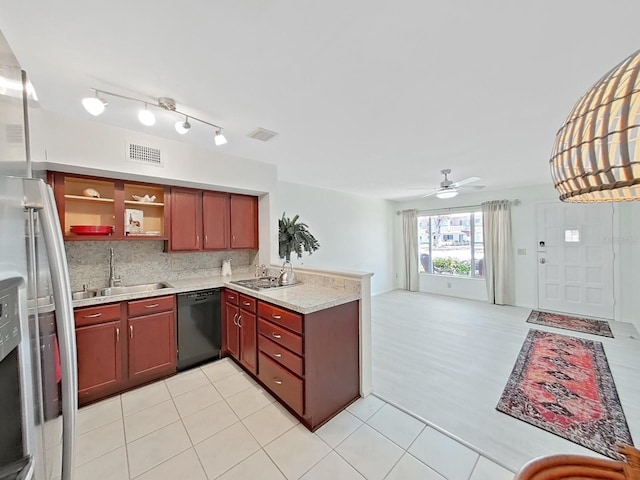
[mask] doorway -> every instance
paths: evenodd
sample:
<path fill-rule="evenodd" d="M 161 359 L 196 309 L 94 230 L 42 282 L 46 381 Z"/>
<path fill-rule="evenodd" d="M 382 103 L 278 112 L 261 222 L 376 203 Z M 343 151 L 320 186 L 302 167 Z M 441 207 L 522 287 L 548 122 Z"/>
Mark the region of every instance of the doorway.
<path fill-rule="evenodd" d="M 613 211 L 612 206 L 604 203 L 592 204 L 574 204 L 557 202 L 537 205 L 537 236 L 538 306 L 540 310 L 552 311 L 584 316 L 614 319 L 613 273 Z"/>

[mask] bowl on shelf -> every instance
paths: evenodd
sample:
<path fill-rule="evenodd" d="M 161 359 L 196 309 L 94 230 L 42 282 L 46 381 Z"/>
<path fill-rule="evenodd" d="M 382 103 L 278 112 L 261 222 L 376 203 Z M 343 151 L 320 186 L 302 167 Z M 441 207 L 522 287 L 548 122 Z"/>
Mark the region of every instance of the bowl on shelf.
<path fill-rule="evenodd" d="M 147 194 L 143 195 L 145 196 L 133 195 L 132 194 L 132 198 L 137 201 L 143 203 L 151 203 L 155 202 L 156 198 L 156 196 L 154 195 L 150 196 Z"/>
<path fill-rule="evenodd" d="M 110 225 L 102 226 L 104 225 L 73 225 L 69 228 L 71 232 L 78 235 L 112 235 L 114 227 Z"/>

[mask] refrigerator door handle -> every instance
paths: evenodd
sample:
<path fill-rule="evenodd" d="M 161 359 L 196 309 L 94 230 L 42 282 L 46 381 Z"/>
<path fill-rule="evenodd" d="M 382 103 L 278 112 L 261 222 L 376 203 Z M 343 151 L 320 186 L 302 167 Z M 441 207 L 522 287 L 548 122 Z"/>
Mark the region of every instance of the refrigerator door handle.
<path fill-rule="evenodd" d="M 75 329 L 69 274 L 61 227 L 56 208 L 52 189 L 41 179 L 24 178 L 25 208 L 38 211 L 49 264 L 56 310 L 56 319 L 58 339 L 60 350 L 63 427 L 62 438 L 62 475 L 61 480 L 71 480 L 74 463 L 75 436 L 77 407 L 77 361 Z"/>

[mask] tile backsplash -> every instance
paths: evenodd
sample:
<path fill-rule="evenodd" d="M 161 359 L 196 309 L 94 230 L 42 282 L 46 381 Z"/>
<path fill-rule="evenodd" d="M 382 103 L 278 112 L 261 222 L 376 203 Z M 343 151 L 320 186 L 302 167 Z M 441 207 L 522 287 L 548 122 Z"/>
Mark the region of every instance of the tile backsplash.
<path fill-rule="evenodd" d="M 79 242 L 65 242 L 72 291 L 82 290 L 83 285 L 87 285 L 88 289 L 107 287 L 109 274 L 109 249 L 113 246 L 115 253 L 115 275 L 121 278 L 123 284 L 127 285 L 212 276 L 220 276 L 223 259 L 231 259 L 231 265 L 234 273 L 248 272 L 257 261 L 258 250 L 241 250 L 213 252 L 164 253 L 162 241 L 121 241 L 107 242 L 77 241 Z"/>

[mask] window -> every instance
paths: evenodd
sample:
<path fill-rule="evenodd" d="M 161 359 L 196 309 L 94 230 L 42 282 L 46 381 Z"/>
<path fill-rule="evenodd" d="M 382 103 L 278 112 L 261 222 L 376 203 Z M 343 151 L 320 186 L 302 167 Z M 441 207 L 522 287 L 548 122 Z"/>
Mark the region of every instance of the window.
<path fill-rule="evenodd" d="M 439 215 L 423 216 L 418 216 L 419 272 L 423 273 L 472 277 L 484 277 L 483 219 L 481 211 L 467 213 L 456 213 Z"/>

